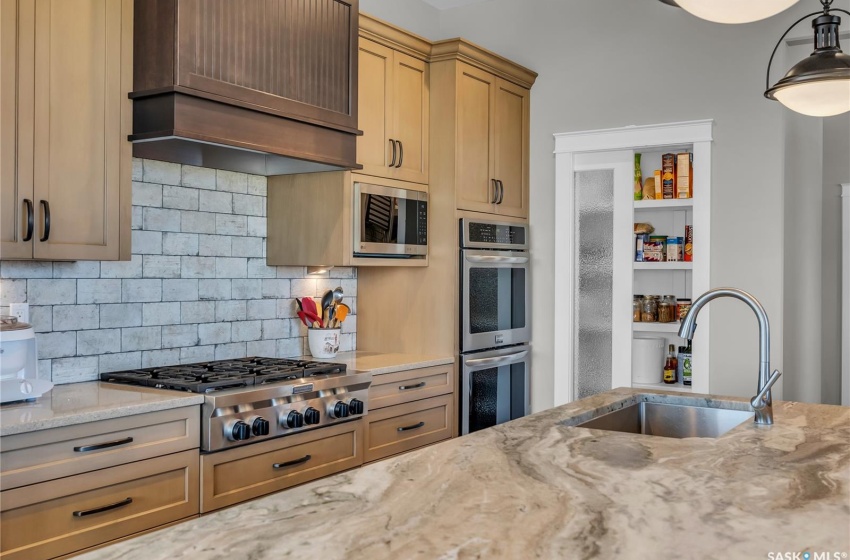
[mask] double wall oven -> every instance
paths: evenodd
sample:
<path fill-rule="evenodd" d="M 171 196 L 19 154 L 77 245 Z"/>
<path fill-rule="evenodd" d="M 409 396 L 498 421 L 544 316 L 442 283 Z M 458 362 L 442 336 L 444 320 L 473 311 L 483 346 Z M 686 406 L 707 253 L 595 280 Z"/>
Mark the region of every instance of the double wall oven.
<path fill-rule="evenodd" d="M 460 304 L 461 394 L 460 405 L 461 433 L 466 434 L 529 414 L 530 405 L 529 383 L 530 371 L 530 287 L 527 225 L 469 219 L 461 219 L 460 224 Z"/>

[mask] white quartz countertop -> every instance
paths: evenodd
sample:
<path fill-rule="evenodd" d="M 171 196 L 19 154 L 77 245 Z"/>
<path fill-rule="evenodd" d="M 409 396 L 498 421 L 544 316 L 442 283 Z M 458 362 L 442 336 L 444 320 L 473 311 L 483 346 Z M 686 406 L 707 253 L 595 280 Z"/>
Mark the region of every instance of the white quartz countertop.
<path fill-rule="evenodd" d="M 256 560 L 285 558 L 454 559 L 464 558 L 641 559 L 653 558 L 758 559 L 782 552 L 850 552 L 850 407 L 774 402 L 775 424 L 766 428 L 747 421 L 718 438 L 677 439 L 580 428 L 573 424 L 642 400 L 748 409 L 747 400 L 627 389 L 618 389 L 239 505 L 82 555 L 79 560 L 125 560 L 250 558 Z"/>
<path fill-rule="evenodd" d="M 317 360 L 309 356 L 305 356 L 304 359 L 340 363 L 346 364 L 348 370 L 370 372 L 374 375 L 392 373 L 405 370 L 450 364 L 454 362 L 454 357 L 449 355 L 443 356 L 399 353 L 384 353 L 363 351 L 339 352 L 334 358 Z"/>
<path fill-rule="evenodd" d="M 4 404 L 0 407 L 0 436 L 5 436 L 157 411 L 201 404 L 204 399 L 203 395 L 167 390 L 127 386 L 96 381 L 57 385 L 47 394 L 31 402 Z"/>

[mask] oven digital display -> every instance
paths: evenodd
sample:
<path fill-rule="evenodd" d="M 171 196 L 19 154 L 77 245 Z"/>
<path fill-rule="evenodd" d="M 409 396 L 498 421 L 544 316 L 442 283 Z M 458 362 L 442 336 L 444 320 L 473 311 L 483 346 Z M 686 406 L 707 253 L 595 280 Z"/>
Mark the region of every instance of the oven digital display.
<path fill-rule="evenodd" d="M 477 243 L 491 243 L 500 244 L 523 245 L 526 243 L 526 230 L 525 226 L 516 226 L 500 225 L 488 223 L 472 222 L 469 225 L 469 241 Z"/>

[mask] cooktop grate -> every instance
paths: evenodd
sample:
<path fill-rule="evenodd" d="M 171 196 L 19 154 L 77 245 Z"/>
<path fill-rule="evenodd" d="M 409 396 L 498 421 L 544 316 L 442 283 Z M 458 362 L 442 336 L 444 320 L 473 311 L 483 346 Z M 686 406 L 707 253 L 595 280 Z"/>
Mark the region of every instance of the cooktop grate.
<path fill-rule="evenodd" d="M 300 378 L 322 375 L 346 374 L 346 364 L 317 362 L 302 360 L 256 357 L 214 361 L 172 366 L 146 368 L 104 373 L 100 375 L 101 380 L 112 382 L 199 393 L 207 393 L 220 390 L 263 385 L 273 383 L 283 383 Z"/>

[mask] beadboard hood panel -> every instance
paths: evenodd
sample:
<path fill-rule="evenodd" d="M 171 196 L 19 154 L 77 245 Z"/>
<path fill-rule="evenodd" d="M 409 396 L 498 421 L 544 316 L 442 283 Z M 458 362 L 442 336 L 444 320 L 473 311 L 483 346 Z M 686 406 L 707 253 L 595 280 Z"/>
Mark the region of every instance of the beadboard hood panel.
<path fill-rule="evenodd" d="M 134 156 L 266 175 L 357 168 L 355 150 L 357 127 L 358 0 L 135 0 L 133 122 Z"/>

